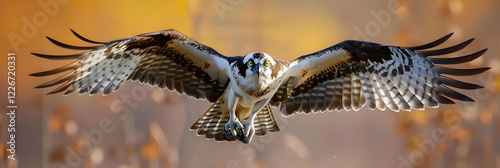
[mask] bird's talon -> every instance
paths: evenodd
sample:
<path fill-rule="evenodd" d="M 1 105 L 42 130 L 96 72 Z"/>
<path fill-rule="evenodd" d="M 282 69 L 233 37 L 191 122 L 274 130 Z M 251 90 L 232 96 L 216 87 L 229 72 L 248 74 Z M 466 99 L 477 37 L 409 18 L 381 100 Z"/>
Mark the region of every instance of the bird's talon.
<path fill-rule="evenodd" d="M 238 129 L 241 129 L 238 127 L 241 127 L 241 122 L 237 120 L 230 120 L 226 123 L 225 127 L 226 135 L 228 132 L 232 135 L 231 137 L 239 136 L 238 135 Z"/>
<path fill-rule="evenodd" d="M 228 139 L 233 139 L 234 138 L 234 134 L 233 136 L 230 132 L 226 131 L 225 133 L 225 137 Z"/>
<path fill-rule="evenodd" d="M 253 126 L 251 122 L 247 120 L 246 120 L 242 122 L 243 124 L 245 136 L 249 136 L 251 129 L 252 131 Z"/>

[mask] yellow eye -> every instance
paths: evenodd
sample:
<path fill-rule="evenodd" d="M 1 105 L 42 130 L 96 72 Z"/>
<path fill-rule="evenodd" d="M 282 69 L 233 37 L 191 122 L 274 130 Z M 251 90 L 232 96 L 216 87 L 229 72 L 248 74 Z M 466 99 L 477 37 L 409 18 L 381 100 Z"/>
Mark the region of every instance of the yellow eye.
<path fill-rule="evenodd" d="M 265 60 L 264 66 L 269 67 L 270 65 L 270 61 L 268 59 L 266 62 Z"/>
<path fill-rule="evenodd" d="M 248 63 L 248 66 L 252 67 L 254 65 L 253 61 L 250 60 Z"/>

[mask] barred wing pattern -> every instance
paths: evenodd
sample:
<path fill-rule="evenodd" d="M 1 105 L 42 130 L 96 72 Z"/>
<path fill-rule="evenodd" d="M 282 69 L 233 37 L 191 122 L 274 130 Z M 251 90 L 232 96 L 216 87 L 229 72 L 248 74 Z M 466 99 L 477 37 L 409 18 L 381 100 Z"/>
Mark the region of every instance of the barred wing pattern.
<path fill-rule="evenodd" d="M 80 54 L 60 56 L 34 53 L 32 54 L 44 58 L 55 60 L 78 59 L 78 61 L 59 68 L 43 72 L 31 74 L 31 76 L 46 76 L 69 71 L 65 75 L 40 85 L 36 88 L 44 88 L 63 84 L 48 94 L 52 94 L 62 92 L 66 95 L 76 92 L 80 94 L 88 93 L 92 95 L 99 93 L 108 94 L 113 92 L 129 80 L 137 81 L 161 88 L 166 88 L 191 97 L 207 100 L 213 102 L 222 94 L 228 83 L 229 79 L 224 69 L 229 63 L 226 57 L 220 54 L 215 50 L 196 41 L 173 29 L 169 29 L 125 38 L 108 42 L 98 42 L 87 39 L 72 31 L 75 35 L 83 41 L 101 45 L 88 47 L 84 47 L 68 45 L 47 37 L 53 43 L 64 48 L 76 50 L 91 50 Z"/>
<path fill-rule="evenodd" d="M 462 69 L 446 68 L 435 64 L 458 64 L 471 61 L 482 55 L 487 49 L 468 55 L 454 58 L 441 58 L 431 57 L 455 52 L 464 48 L 474 40 L 472 39 L 451 47 L 434 50 L 426 50 L 437 46 L 448 40 L 452 33 L 442 38 L 425 45 L 414 47 L 405 47 L 387 46 L 373 43 L 358 41 L 346 41 L 312 54 L 302 56 L 291 62 L 291 66 L 289 70 L 289 78 L 279 89 L 271 100 L 271 104 L 276 105 L 281 104 L 280 108 L 283 115 L 287 116 L 296 113 L 322 112 L 329 110 L 358 110 L 367 104 L 370 109 L 377 108 L 383 110 L 388 108 L 394 111 L 416 109 L 422 109 L 426 107 L 437 107 L 441 104 L 455 104 L 450 98 L 463 101 L 472 101 L 474 100 L 449 88 L 448 86 L 463 89 L 479 89 L 481 86 L 452 79 L 442 75 L 466 76 L 475 75 L 485 71 L 490 68 Z"/>

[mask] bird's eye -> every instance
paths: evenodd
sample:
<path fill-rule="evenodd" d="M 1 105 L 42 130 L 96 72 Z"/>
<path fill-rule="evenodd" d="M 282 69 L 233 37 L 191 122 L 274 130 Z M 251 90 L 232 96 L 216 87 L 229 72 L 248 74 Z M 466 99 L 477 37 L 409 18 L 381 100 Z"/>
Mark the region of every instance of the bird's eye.
<path fill-rule="evenodd" d="M 248 66 L 252 67 L 254 64 L 254 63 L 251 59 L 248 63 Z"/>
<path fill-rule="evenodd" d="M 270 65 L 270 61 L 268 60 L 266 60 L 264 64 L 265 67 L 269 67 Z"/>

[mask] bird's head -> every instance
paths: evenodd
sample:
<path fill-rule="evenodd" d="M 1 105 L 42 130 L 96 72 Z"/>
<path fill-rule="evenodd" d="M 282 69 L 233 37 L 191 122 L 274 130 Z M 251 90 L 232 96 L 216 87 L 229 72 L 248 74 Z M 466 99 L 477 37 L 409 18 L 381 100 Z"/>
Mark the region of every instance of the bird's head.
<path fill-rule="evenodd" d="M 275 63 L 274 59 L 272 57 L 265 53 L 261 52 L 255 52 L 249 54 L 244 57 L 243 62 L 244 63 L 245 63 L 247 67 L 246 74 L 250 76 L 255 76 L 258 78 L 266 78 L 270 77 L 272 72 L 271 68 Z"/>

